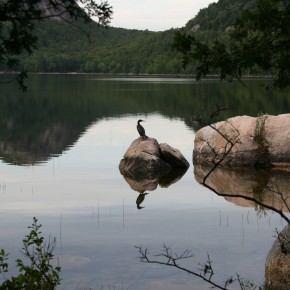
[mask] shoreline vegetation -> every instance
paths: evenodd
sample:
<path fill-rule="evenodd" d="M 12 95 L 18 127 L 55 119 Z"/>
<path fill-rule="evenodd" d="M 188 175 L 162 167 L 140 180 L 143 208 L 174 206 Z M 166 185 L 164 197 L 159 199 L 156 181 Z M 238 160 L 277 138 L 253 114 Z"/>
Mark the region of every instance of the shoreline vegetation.
<path fill-rule="evenodd" d="M 162 73 L 157 74 L 153 74 L 139 73 L 140 74 L 132 73 L 110 73 L 88 72 L 82 72 L 72 71 L 70 72 L 27 72 L 27 75 L 82 75 L 91 75 L 104 76 L 121 77 L 119 76 L 128 77 L 157 77 L 155 78 L 162 77 L 187 78 L 193 79 L 195 80 L 196 75 L 192 74 L 169 74 L 171 73 L 165 74 L 167 73 L 161 74 Z M 271 80 L 273 77 L 269 75 L 251 75 L 244 77 L 243 80 L 260 79 L 266 79 Z M 0 71 L 0 75 L 17 75 L 21 72 L 19 71 Z M 217 74 L 209 74 L 201 80 L 212 79 L 210 78 L 219 79 L 219 75 Z M 228 81 L 232 83 L 232 80 Z"/>

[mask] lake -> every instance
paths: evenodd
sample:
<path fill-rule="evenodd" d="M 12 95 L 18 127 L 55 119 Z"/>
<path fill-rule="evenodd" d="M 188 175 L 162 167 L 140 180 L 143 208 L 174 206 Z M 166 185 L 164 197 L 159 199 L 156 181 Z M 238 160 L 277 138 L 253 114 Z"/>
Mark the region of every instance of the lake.
<path fill-rule="evenodd" d="M 238 115 L 256 116 L 262 113 L 275 114 L 288 113 L 290 109 L 290 93 L 281 93 L 264 89 L 269 80 L 245 80 L 246 87 L 237 82 L 226 83 L 213 79 L 197 82 L 189 78 L 102 77 L 95 75 L 31 75 L 27 83 L 29 92 L 23 93 L 19 91 L 16 83 L 0 86 L 0 229 L 1 233 L 0 246 L 10 253 L 10 270 L 15 273 L 14 260 L 20 256 L 21 242 L 34 216 L 38 218 L 45 236 L 57 237 L 57 245 L 54 253 L 60 261 L 62 282 L 59 289 L 131 289 L 135 290 L 162 289 L 209 289 L 209 285 L 199 279 L 176 269 L 160 265 L 140 263 L 136 246 L 147 248 L 152 255 L 161 253 L 163 244 L 170 246 L 174 252 L 181 253 L 187 249 L 193 250 L 194 258 L 182 262 L 195 271 L 210 258 L 215 270 L 214 280 L 222 285 L 231 276 L 238 274 L 259 286 L 263 284 L 266 256 L 275 239 L 275 228 L 280 230 L 287 224 L 278 214 L 238 200 L 221 197 L 201 185 L 196 181 L 192 159 L 195 132 L 200 128 L 192 121 L 193 115 L 205 119 L 219 106 L 230 108 L 224 112 L 220 119 Z M 138 119 L 143 119 L 147 135 L 180 150 L 190 164 L 190 168 L 178 181 L 167 187 L 158 186 L 147 194 L 140 210 L 136 205 L 138 195 L 119 172 L 119 163 L 132 141 L 138 137 L 136 125 Z M 252 176 L 240 174 L 245 184 Z M 3 74 L 0 79 L 8 79 Z"/>

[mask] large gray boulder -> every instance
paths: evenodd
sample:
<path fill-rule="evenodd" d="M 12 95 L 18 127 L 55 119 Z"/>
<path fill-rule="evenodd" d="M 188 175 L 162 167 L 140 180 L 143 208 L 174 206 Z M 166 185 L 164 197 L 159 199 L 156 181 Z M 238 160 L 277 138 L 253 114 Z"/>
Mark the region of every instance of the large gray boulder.
<path fill-rule="evenodd" d="M 290 167 L 290 114 L 277 115 L 279 116 L 262 115 L 256 118 L 248 116 L 238 116 L 203 128 L 198 131 L 195 136 L 193 159 L 193 164 L 216 164 L 222 160 L 221 164 L 224 165 L 226 164 L 234 166 L 267 166 Z"/>
<path fill-rule="evenodd" d="M 279 235 L 275 241 L 268 254 L 266 259 L 265 272 L 265 285 L 267 289 L 276 290 L 290 290 L 290 225 L 287 225 Z"/>
<path fill-rule="evenodd" d="M 151 179 L 154 177 L 159 177 L 163 176 L 167 174 L 174 168 L 183 168 L 187 169 L 189 165 L 188 161 L 182 155 L 179 150 L 173 148 L 166 144 L 159 145 L 156 139 L 152 138 L 144 138 L 140 137 L 133 141 L 125 153 L 124 158 L 120 161 L 119 168 L 121 174 L 126 176 L 130 176 L 135 179 L 141 178 L 145 177 Z"/>

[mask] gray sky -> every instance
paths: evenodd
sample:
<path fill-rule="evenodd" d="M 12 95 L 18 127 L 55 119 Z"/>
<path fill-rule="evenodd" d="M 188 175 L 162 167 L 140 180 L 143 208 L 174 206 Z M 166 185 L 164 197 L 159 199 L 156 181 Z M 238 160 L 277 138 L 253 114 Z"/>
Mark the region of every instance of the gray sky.
<path fill-rule="evenodd" d="M 195 16 L 201 8 L 206 8 L 211 2 L 217 2 L 217 0 L 144 0 L 140 1 L 132 0 L 108 0 L 109 4 L 113 7 L 114 14 L 111 22 L 111 26 L 132 29 L 139 29 L 144 30 L 146 29 L 154 31 L 161 31 L 184 26 L 187 22 L 189 20 Z"/>

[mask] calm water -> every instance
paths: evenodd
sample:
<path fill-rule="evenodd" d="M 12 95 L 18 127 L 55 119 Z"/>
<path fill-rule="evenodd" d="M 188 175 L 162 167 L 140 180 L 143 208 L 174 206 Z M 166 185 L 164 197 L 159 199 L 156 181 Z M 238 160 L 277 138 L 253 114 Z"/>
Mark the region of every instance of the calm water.
<path fill-rule="evenodd" d="M 185 261 L 185 265 L 195 270 L 206 261 L 209 253 L 215 270 L 215 281 L 223 284 L 228 277 L 237 273 L 260 286 L 263 282 L 265 258 L 274 240 L 274 228 L 282 229 L 286 223 L 275 213 L 255 210 L 254 206 L 232 199 L 224 199 L 198 184 L 195 178 L 192 157 L 195 127 L 191 120 L 193 115 L 205 118 L 219 105 L 233 108 L 221 118 L 243 114 L 255 116 L 261 113 L 276 114 L 290 112 L 290 93 L 267 92 L 261 87 L 262 81 L 247 81 L 246 89 L 237 83 L 226 84 L 215 80 L 208 80 L 198 83 L 190 79 L 138 78 L 102 78 L 91 75 L 39 75 L 30 77 L 28 83 L 29 89 L 26 94 L 19 92 L 16 85 L 0 86 L 0 225 L 0 247 L 11 253 L 10 260 L 12 273 L 14 259 L 20 255 L 21 241 L 35 215 L 43 226 L 43 233 L 57 238 L 56 254 L 62 268 L 61 276 L 63 280 L 60 289 L 194 289 L 209 289 L 209 286 L 197 279 L 179 271 L 160 266 L 139 263 L 136 246 L 144 246 L 153 254 L 159 254 L 163 243 L 172 247 L 174 252 L 181 252 L 190 248 L 196 256 L 190 261 Z M 118 165 L 130 143 L 137 137 L 136 123 L 139 118 L 146 120 L 144 126 L 148 135 L 179 149 L 191 164 L 185 175 L 177 182 L 166 188 L 159 186 L 148 194 L 142 204 L 143 209 L 137 210 L 136 199 L 139 193 L 134 191 L 119 172 Z"/>

